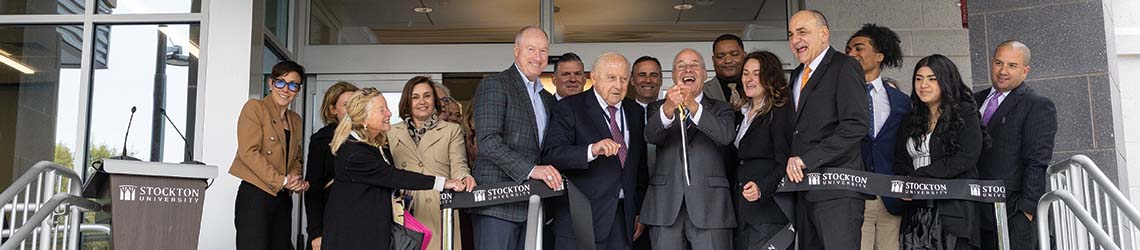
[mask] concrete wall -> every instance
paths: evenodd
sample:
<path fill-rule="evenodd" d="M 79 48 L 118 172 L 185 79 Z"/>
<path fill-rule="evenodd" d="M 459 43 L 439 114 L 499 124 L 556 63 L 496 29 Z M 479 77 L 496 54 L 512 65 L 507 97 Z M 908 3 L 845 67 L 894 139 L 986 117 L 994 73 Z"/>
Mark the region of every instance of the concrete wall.
<path fill-rule="evenodd" d="M 1132 70 L 1140 68 L 1140 16 L 1134 14 L 1140 11 L 1140 2 L 1128 0 L 1111 0 L 1107 5 L 1111 7 L 1106 9 L 1112 19 L 1115 37 L 1117 69 L 1124 69 L 1117 72 L 1119 81 L 1116 82 L 1120 90 L 1121 110 L 1133 110 L 1133 112 L 1122 112 L 1123 128 L 1125 132 L 1121 137 L 1124 141 L 1124 159 L 1140 159 L 1140 132 L 1126 132 L 1140 130 L 1140 114 L 1134 111 L 1140 109 L 1140 81 L 1140 71 Z M 1140 171 L 1129 171 L 1129 184 L 1128 189 L 1132 195 L 1140 194 Z M 1132 161 L 1127 164 L 1128 168 L 1135 168 L 1140 167 L 1140 162 Z M 1139 205 L 1137 199 L 1133 198 L 1133 203 Z"/>
<path fill-rule="evenodd" d="M 940 1 L 882 0 L 805 0 L 804 7 L 821 11 L 827 16 L 831 31 L 831 44 L 837 50 L 842 52 L 849 37 L 866 23 L 873 23 L 890 28 L 900 35 L 904 57 L 904 61 L 898 69 L 884 69 L 883 76 L 898 80 L 900 84 L 899 88 L 905 93 L 910 94 L 912 82 L 911 78 L 915 63 L 923 57 L 935 54 L 943 54 L 952 59 L 959 68 L 966 84 L 972 84 L 973 80 L 969 78 L 971 69 L 967 28 L 962 27 L 961 13 L 956 1 Z"/>

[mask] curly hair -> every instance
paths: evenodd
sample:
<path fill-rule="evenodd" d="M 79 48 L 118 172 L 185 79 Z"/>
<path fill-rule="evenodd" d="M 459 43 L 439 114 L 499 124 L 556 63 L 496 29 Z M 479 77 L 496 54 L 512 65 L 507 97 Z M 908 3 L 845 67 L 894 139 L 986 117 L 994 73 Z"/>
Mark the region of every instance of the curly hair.
<path fill-rule="evenodd" d="M 884 55 L 883 66 L 896 68 L 901 65 L 903 57 L 901 49 L 901 41 L 897 33 L 888 28 L 868 23 L 849 38 L 848 42 L 855 37 L 865 37 L 869 38 L 875 51 Z"/>
<path fill-rule="evenodd" d="M 756 60 L 760 65 L 759 81 L 761 86 L 765 92 L 764 97 L 768 103 L 772 104 L 752 110 L 758 115 L 766 114 L 776 107 L 781 107 L 788 102 L 787 94 L 789 84 L 786 78 L 782 67 L 782 63 L 776 55 L 768 51 L 755 51 L 745 55 L 744 64 L 752 60 Z M 738 110 L 745 105 L 752 102 L 752 97 L 745 97 L 739 102 L 733 105 Z"/>
<path fill-rule="evenodd" d="M 949 58 L 940 54 L 936 54 L 922 58 L 916 65 L 913 76 L 917 76 L 917 70 L 927 66 L 934 74 L 937 79 L 938 86 L 941 90 L 940 102 L 938 106 L 939 116 L 933 132 L 928 129 L 931 116 L 928 104 L 922 101 L 917 94 L 917 87 L 912 88 L 911 99 L 913 111 L 907 118 L 905 123 L 907 136 L 914 141 L 916 150 L 923 141 L 926 133 L 934 133 L 942 135 L 944 145 L 948 154 L 956 153 L 961 146 L 958 140 L 958 135 L 965 123 L 963 116 L 968 115 L 979 115 L 971 110 L 961 110 L 962 103 L 974 104 L 971 90 L 963 83 L 958 68 Z M 916 84 L 913 77 L 912 84 Z"/>

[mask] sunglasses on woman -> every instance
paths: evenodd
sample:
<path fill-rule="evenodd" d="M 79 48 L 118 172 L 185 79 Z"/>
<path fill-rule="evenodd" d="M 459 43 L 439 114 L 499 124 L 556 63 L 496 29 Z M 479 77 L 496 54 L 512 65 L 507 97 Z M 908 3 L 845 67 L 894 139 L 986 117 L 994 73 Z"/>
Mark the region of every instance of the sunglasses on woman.
<path fill-rule="evenodd" d="M 286 82 L 285 80 L 279 79 L 275 79 L 273 82 L 275 88 L 280 89 L 282 89 L 288 87 L 288 91 L 289 90 L 293 92 L 297 92 L 299 91 L 302 84 L 297 82 Z"/>

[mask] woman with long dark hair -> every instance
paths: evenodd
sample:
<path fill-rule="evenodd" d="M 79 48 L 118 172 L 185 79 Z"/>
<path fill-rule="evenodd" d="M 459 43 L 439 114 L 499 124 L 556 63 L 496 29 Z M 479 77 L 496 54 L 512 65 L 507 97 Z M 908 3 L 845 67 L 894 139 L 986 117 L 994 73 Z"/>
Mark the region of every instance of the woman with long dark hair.
<path fill-rule="evenodd" d="M 893 169 L 897 175 L 944 179 L 977 179 L 976 165 L 983 143 L 983 134 L 979 115 L 970 90 L 962 81 L 958 69 L 950 59 L 942 55 L 936 54 L 921 59 L 915 67 L 913 78 L 914 85 L 911 96 L 913 111 L 906 119 L 902 128 Z M 900 246 L 904 249 L 977 249 L 980 244 L 979 219 L 974 202 L 963 200 L 915 200 L 910 202 L 913 207 L 904 216 Z"/>
<path fill-rule="evenodd" d="M 743 119 L 736 135 L 737 157 L 740 163 L 737 167 L 737 184 L 735 189 L 739 196 L 733 199 L 736 203 L 738 225 L 735 242 L 735 249 L 755 249 L 759 247 L 787 225 L 787 218 L 776 205 L 773 196 L 780 180 L 785 176 L 784 167 L 788 158 L 792 107 L 788 101 L 788 83 L 784 76 L 782 65 L 777 56 L 767 51 L 757 51 L 745 55 L 742 76 L 745 97 L 738 104 Z"/>

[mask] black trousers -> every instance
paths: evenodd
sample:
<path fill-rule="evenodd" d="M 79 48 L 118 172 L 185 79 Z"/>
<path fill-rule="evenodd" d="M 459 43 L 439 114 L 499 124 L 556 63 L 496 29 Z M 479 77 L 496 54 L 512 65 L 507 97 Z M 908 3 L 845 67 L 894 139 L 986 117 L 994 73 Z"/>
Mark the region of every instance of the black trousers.
<path fill-rule="evenodd" d="M 1012 250 L 1032 250 L 1039 249 L 1037 226 L 1035 221 L 1029 221 L 1023 212 L 1017 211 L 1008 216 L 1009 245 Z M 998 249 L 997 235 L 995 227 L 989 226 L 983 226 L 981 234 L 981 249 L 990 250 L 994 250 Z M 993 204 L 988 204 L 981 207 L 989 209 L 980 213 L 985 217 L 983 220 L 993 221 L 995 216 L 993 212 Z"/>
<path fill-rule="evenodd" d="M 274 196 L 266 193 L 250 183 L 242 181 L 238 189 L 235 204 L 235 221 L 237 250 L 294 249 L 290 239 L 291 229 L 292 200 L 288 191 L 283 191 Z"/>
<path fill-rule="evenodd" d="M 734 243 L 734 248 L 740 250 L 763 249 L 765 243 L 782 230 L 783 230 L 786 225 L 773 224 L 755 224 L 745 223 L 739 224 L 735 230 Z M 789 250 L 794 249 L 794 246 L 789 245 L 787 249 Z"/>
<path fill-rule="evenodd" d="M 861 239 L 865 200 L 857 198 L 842 198 L 813 202 L 803 199 L 801 195 L 796 204 L 796 229 L 799 237 L 797 241 L 801 250 L 814 250 L 819 249 L 836 250 L 847 249 L 856 250 L 861 247 Z"/>

